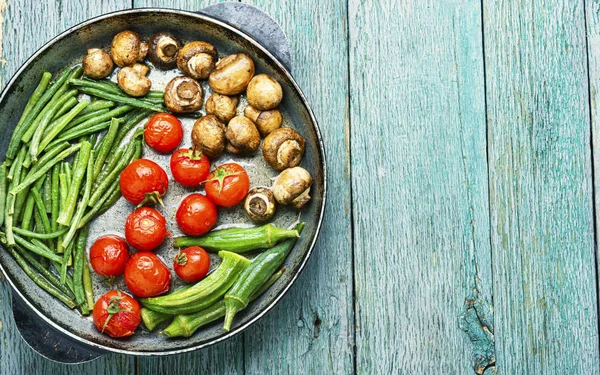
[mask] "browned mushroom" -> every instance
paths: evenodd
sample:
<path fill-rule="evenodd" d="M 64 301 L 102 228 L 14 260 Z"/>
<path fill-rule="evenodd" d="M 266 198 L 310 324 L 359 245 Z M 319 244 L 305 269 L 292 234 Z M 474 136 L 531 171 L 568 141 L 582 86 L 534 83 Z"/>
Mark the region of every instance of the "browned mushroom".
<path fill-rule="evenodd" d="M 244 115 L 250 119 L 255 123 L 257 128 L 263 137 L 268 135 L 273 131 L 281 127 L 282 123 L 282 114 L 278 109 L 274 109 L 265 111 L 261 111 L 249 105 L 244 109 Z"/>
<path fill-rule="evenodd" d="M 182 45 L 181 41 L 173 33 L 167 32 L 160 32 L 153 35 L 149 41 L 148 58 L 155 65 L 164 69 L 170 69 L 176 66 L 178 52 Z"/>
<path fill-rule="evenodd" d="M 209 84 L 213 91 L 219 94 L 226 95 L 237 95 L 243 93 L 254 74 L 255 69 L 253 60 L 248 56 L 244 54 L 234 54 L 224 58 L 217 63 L 215 68 L 209 77 Z"/>
<path fill-rule="evenodd" d="M 226 144 L 225 125 L 218 120 L 214 115 L 209 115 L 199 118 L 194 125 L 192 131 L 192 140 L 195 147 L 201 150 L 204 154 L 210 158 L 217 157 L 223 150 Z"/>
<path fill-rule="evenodd" d="M 146 43 L 142 42 L 140 37 L 137 33 L 127 30 L 117 34 L 113 39 L 111 46 L 111 55 L 114 63 L 120 67 L 129 66 L 134 64 L 139 61 L 142 62 L 146 55 L 148 47 Z"/>
<path fill-rule="evenodd" d="M 304 168 L 298 167 L 286 169 L 280 173 L 274 181 L 272 189 L 273 190 L 273 194 L 278 203 L 285 205 L 291 204 L 294 207 L 298 209 L 302 208 L 310 199 L 309 193 L 312 182 L 312 178 L 308 172 Z"/>
<path fill-rule="evenodd" d="M 224 123 L 228 123 L 236 114 L 237 107 L 238 101 L 238 97 L 231 97 L 223 95 L 217 94 L 212 94 L 208 99 L 206 103 L 205 107 L 207 114 L 212 114 L 216 116 L 220 121 Z"/>
<path fill-rule="evenodd" d="M 177 65 L 185 74 L 195 79 L 207 79 L 213 70 L 218 59 L 217 49 L 209 43 L 201 41 L 194 41 L 186 44 L 179 52 L 177 58 Z"/>
<path fill-rule="evenodd" d="M 264 140 L 262 148 L 263 156 L 265 160 L 272 167 L 277 170 L 281 170 L 299 165 L 302 159 L 305 147 L 305 143 L 303 137 L 297 132 L 290 128 L 280 128 L 271 132 Z"/>
<path fill-rule="evenodd" d="M 247 94 L 248 103 L 255 108 L 259 110 L 268 110 L 276 108 L 282 100 L 282 87 L 275 79 L 265 74 L 258 74 L 252 78 L 247 87 L 246 96 Z"/>
<path fill-rule="evenodd" d="M 260 135 L 254 123 L 246 117 L 242 116 L 236 116 L 229 121 L 226 132 L 226 137 L 230 144 L 233 146 L 234 154 L 241 153 L 252 153 L 259 149 L 260 143 Z"/>
<path fill-rule="evenodd" d="M 262 187 L 257 187 L 251 189 L 245 199 L 244 204 L 244 209 L 252 220 L 257 223 L 263 223 L 269 221 L 274 216 L 276 209 L 276 204 L 273 193 L 270 189 Z"/>
<path fill-rule="evenodd" d="M 200 109 L 203 103 L 203 90 L 200 84 L 193 79 L 183 76 L 179 76 L 174 78 L 170 81 L 165 89 L 163 98 L 166 106 L 171 112 L 182 113 L 192 112 Z"/>
<path fill-rule="evenodd" d="M 101 49 L 96 48 L 88 49 L 88 53 L 84 59 L 82 63 L 84 74 L 88 77 L 94 79 L 101 79 L 106 77 L 112 73 L 113 67 L 113 62 L 109 54 Z"/>
<path fill-rule="evenodd" d="M 117 75 L 117 81 L 120 88 L 126 93 L 131 96 L 137 97 L 145 95 L 149 92 L 152 84 L 151 80 L 145 75 L 149 74 L 150 68 L 143 64 L 136 64 L 130 67 L 124 67 L 120 69 Z"/>

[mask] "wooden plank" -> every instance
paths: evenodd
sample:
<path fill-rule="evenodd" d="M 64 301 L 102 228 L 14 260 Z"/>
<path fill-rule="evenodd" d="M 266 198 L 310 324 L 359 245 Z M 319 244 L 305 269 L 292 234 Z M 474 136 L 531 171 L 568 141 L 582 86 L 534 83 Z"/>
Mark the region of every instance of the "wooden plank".
<path fill-rule="evenodd" d="M 323 229 L 318 243 L 305 271 L 282 302 L 267 316 L 245 333 L 245 368 L 247 374 L 349 374 L 353 372 L 354 326 L 353 322 L 350 181 L 348 140 L 350 128 L 348 113 L 347 7 L 345 0 L 325 1 L 313 0 L 300 2 L 290 1 L 248 0 L 247 2 L 264 10 L 280 24 L 290 41 L 294 58 L 293 74 L 304 91 L 319 122 L 323 134 L 328 164 L 328 201 Z"/>
<path fill-rule="evenodd" d="M 29 56 L 48 40 L 65 29 L 89 18 L 107 12 L 129 7 L 130 3 L 124 0 L 73 2 L 43 2 L 18 0 L 10 2 L 4 11 L 4 22 L 2 26 L 2 58 L 6 61 L 0 70 L 0 75 L 3 85 Z M 133 358 L 120 355 L 109 355 L 95 361 L 81 365 L 65 366 L 42 358 L 25 344 L 15 327 L 10 306 L 10 287 L 3 279 L 0 283 L 0 364 L 0 373 L 5 374 L 39 373 L 44 374 L 90 373 L 99 374 L 120 374 L 133 373 L 135 363 Z M 4 9 L 2 4 L 6 5 L 2 0 L 0 8 Z"/>
<path fill-rule="evenodd" d="M 536 374 L 597 373 L 599 364 L 596 280 L 594 251 L 592 177 L 585 26 L 583 1 L 556 1 L 538 0 L 527 2 L 504 0 L 487 0 L 484 9 L 487 103 L 489 151 L 490 197 L 496 326 L 496 346 L 499 372 L 507 374 Z"/>
<path fill-rule="evenodd" d="M 490 311 L 492 277 L 491 273 L 486 155 L 486 133 L 480 0 L 447 1 L 427 0 L 349 0 L 351 99 L 350 103 L 352 166 L 352 187 L 356 297 L 356 362 L 358 374 L 454 374 L 481 373 L 494 364 L 493 321 Z"/>

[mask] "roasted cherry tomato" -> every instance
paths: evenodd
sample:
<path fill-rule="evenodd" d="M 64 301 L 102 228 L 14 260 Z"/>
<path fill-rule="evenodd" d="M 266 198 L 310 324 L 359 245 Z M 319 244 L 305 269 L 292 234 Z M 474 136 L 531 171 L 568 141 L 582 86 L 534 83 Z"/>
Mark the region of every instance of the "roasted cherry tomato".
<path fill-rule="evenodd" d="M 129 244 L 136 249 L 140 251 L 151 251 L 158 247 L 170 233 L 167 230 L 165 218 L 155 209 L 148 207 L 140 207 L 132 212 L 127 218 L 125 226 L 125 236 Z"/>
<path fill-rule="evenodd" d="M 177 211 L 176 216 L 177 223 L 182 231 L 188 235 L 199 236 L 207 233 L 216 224 L 218 213 L 215 204 L 205 196 L 201 194 L 191 194 L 183 199 Z"/>
<path fill-rule="evenodd" d="M 101 237 L 95 241 L 90 250 L 90 262 L 95 272 L 104 277 L 115 277 L 123 274 L 126 264 L 130 257 L 126 241 L 120 237 L 113 235 L 110 235 Z"/>
<path fill-rule="evenodd" d="M 124 276 L 127 286 L 132 293 L 138 297 L 144 298 L 157 296 L 164 293 L 169 290 L 171 280 L 171 276 L 167 267 L 154 253 L 144 251 L 134 254 L 128 262 L 125 269 Z"/>
<path fill-rule="evenodd" d="M 198 186 L 202 182 L 206 180 L 210 170 L 210 161 L 201 151 L 193 149 L 182 148 L 173 153 L 170 159 L 170 165 L 171 171 L 175 180 L 182 185 L 187 186 Z"/>
<path fill-rule="evenodd" d="M 120 174 L 120 187 L 123 197 L 132 203 L 139 206 L 148 203 L 162 203 L 161 198 L 166 192 L 168 188 L 168 178 L 166 172 L 156 163 L 147 159 L 137 159 L 127 166 Z"/>
<path fill-rule="evenodd" d="M 95 326 L 101 333 L 105 333 L 112 337 L 117 338 L 130 336 L 134 334 L 141 321 L 140 307 L 137 301 L 126 293 L 116 290 L 111 290 L 98 299 L 95 304 L 93 311 L 93 318 Z"/>
<path fill-rule="evenodd" d="M 169 153 L 176 149 L 182 141 L 184 132 L 182 125 L 179 119 L 172 114 L 162 113 L 157 113 L 151 117 L 144 130 L 144 137 L 147 144 L 158 152 L 161 153 Z"/>
<path fill-rule="evenodd" d="M 210 267 L 210 258 L 207 252 L 203 248 L 196 246 L 192 246 L 179 251 L 174 260 L 174 270 L 181 279 L 188 282 L 197 282 L 204 278 L 208 272 Z"/>
<path fill-rule="evenodd" d="M 220 206 L 229 207 L 236 205 L 244 199 L 248 192 L 250 184 L 249 177 L 245 170 L 241 165 L 234 163 L 228 163 L 220 166 L 210 173 L 205 184 L 206 195 L 216 204 Z"/>

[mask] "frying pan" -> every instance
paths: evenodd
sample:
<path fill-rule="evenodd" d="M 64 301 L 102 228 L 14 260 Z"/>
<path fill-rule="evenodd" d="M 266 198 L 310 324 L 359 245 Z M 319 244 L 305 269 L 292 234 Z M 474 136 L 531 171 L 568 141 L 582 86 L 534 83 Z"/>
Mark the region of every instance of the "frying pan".
<path fill-rule="evenodd" d="M 134 30 L 145 38 L 158 31 L 171 30 L 185 41 L 204 40 L 214 44 L 221 56 L 242 51 L 251 56 L 255 62 L 257 72 L 271 75 L 281 83 L 284 95 L 280 108 L 284 117 L 284 126 L 294 127 L 306 139 L 306 151 L 301 165 L 312 173 L 314 182 L 311 190 L 312 202 L 299 213 L 285 207 L 278 210 L 275 221 L 277 226 L 288 226 L 298 220 L 306 221 L 306 227 L 285 263 L 286 271 L 273 287 L 237 315 L 231 332 L 224 332 L 221 321 L 201 328 L 190 338 L 168 339 L 155 332 L 148 332 L 140 328 L 132 337 L 125 339 L 113 339 L 97 332 L 90 318 L 82 317 L 77 311 L 69 309 L 37 287 L 27 276 L 5 250 L 0 248 L 0 268 L 13 289 L 13 310 L 17 327 L 27 343 L 42 355 L 53 360 L 68 363 L 77 363 L 94 359 L 108 352 L 113 352 L 143 356 L 176 354 L 196 350 L 219 342 L 238 334 L 261 318 L 277 304 L 299 276 L 313 249 L 321 226 L 326 198 L 326 177 L 324 149 L 318 125 L 305 97 L 290 73 L 292 58 L 287 40 L 277 24 L 258 9 L 241 3 L 222 3 L 205 9 L 200 13 L 154 8 L 119 11 L 91 19 L 67 30 L 50 41 L 29 58 L 10 80 L 0 97 L 0 156 L 4 156 L 13 130 L 28 98 L 33 91 L 43 71 L 57 72 L 66 66 L 79 63 L 90 47 L 108 47 L 112 38 L 117 32 L 127 29 Z M 112 232 L 122 233 L 123 222 L 133 207 L 122 199 L 116 205 L 96 220 L 92 225 L 88 246 L 100 235 Z M 259 154 L 247 159 L 233 159 L 247 167 L 253 186 L 269 185 L 276 172 L 268 168 Z M 174 212 L 180 199 L 191 190 L 170 183 L 164 214 L 170 222 L 170 228 L 174 235 L 179 235 L 174 224 Z M 251 225 L 239 207 L 221 212 L 218 225 Z M 167 242 L 157 252 L 170 268 L 174 249 Z M 161 88 L 174 74 L 154 72 L 153 88 Z M 151 150 L 145 150 L 145 155 L 164 166 L 168 164 L 168 156 L 153 154 Z M 95 276 L 94 290 L 96 298 L 109 289 Z M 183 119 L 187 142 L 193 119 Z M 212 161 L 216 164 L 232 160 L 231 155 Z M 211 93 L 209 87 L 203 82 L 206 99 Z M 218 264 L 218 257 L 213 257 L 212 269 Z M 124 287 L 122 280 L 118 287 Z"/>

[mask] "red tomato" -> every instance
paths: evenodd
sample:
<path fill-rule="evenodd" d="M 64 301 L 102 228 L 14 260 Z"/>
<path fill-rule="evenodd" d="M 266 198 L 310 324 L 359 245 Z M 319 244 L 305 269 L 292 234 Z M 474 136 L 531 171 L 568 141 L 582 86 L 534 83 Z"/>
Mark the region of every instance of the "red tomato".
<path fill-rule="evenodd" d="M 133 335 L 141 321 L 140 307 L 137 301 L 127 294 L 117 290 L 111 290 L 98 299 L 95 304 L 93 311 L 93 318 L 95 326 L 101 333 L 105 333 L 112 337 L 116 338 L 125 337 Z"/>
<path fill-rule="evenodd" d="M 176 149 L 182 141 L 184 132 L 182 125 L 179 119 L 172 114 L 162 113 L 158 113 L 151 117 L 144 130 L 144 137 L 147 144 L 158 152 L 161 153 L 169 153 Z"/>
<path fill-rule="evenodd" d="M 177 211 L 176 216 L 177 223 L 182 231 L 188 235 L 199 236 L 207 233 L 216 224 L 218 213 L 215 204 L 205 196 L 201 194 L 191 194 L 183 199 Z"/>
<path fill-rule="evenodd" d="M 176 256 L 174 262 L 174 270 L 181 279 L 188 282 L 195 282 L 199 281 L 205 277 L 209 270 L 210 264 L 210 258 L 207 252 L 203 248 L 196 246 L 191 246 L 179 252 Z"/>
<path fill-rule="evenodd" d="M 165 218 L 155 209 L 148 207 L 142 207 L 133 211 L 128 217 L 125 226 L 125 236 L 128 243 L 136 249 L 142 251 L 151 251 L 158 247 L 170 233 L 167 230 Z"/>
<path fill-rule="evenodd" d="M 220 206 L 229 207 L 236 205 L 244 199 L 248 192 L 250 184 L 249 178 L 245 170 L 241 165 L 234 163 L 227 163 L 216 168 L 208 177 L 205 187 L 207 196 L 216 204 Z"/>
<path fill-rule="evenodd" d="M 126 264 L 130 257 L 128 250 L 127 243 L 120 237 L 113 235 L 109 235 L 97 239 L 90 249 L 90 262 L 95 272 L 104 277 L 115 277 L 123 274 Z"/>
<path fill-rule="evenodd" d="M 198 186 L 202 182 L 206 180 L 210 170 L 210 162 L 208 158 L 199 151 L 192 149 L 182 148 L 173 153 L 170 159 L 170 166 L 173 176 L 178 183 L 185 186 Z"/>
<path fill-rule="evenodd" d="M 124 276 L 128 288 L 135 296 L 144 298 L 157 296 L 164 293 L 169 290 L 171 280 L 171 276 L 167 267 L 154 253 L 142 251 L 134 254 L 128 262 L 125 269 Z"/>
<path fill-rule="evenodd" d="M 161 198 L 166 192 L 168 188 L 168 178 L 166 172 L 156 163 L 147 159 L 137 159 L 127 166 L 120 174 L 120 187 L 123 197 L 130 202 L 139 206 L 148 203 L 162 203 Z"/>

